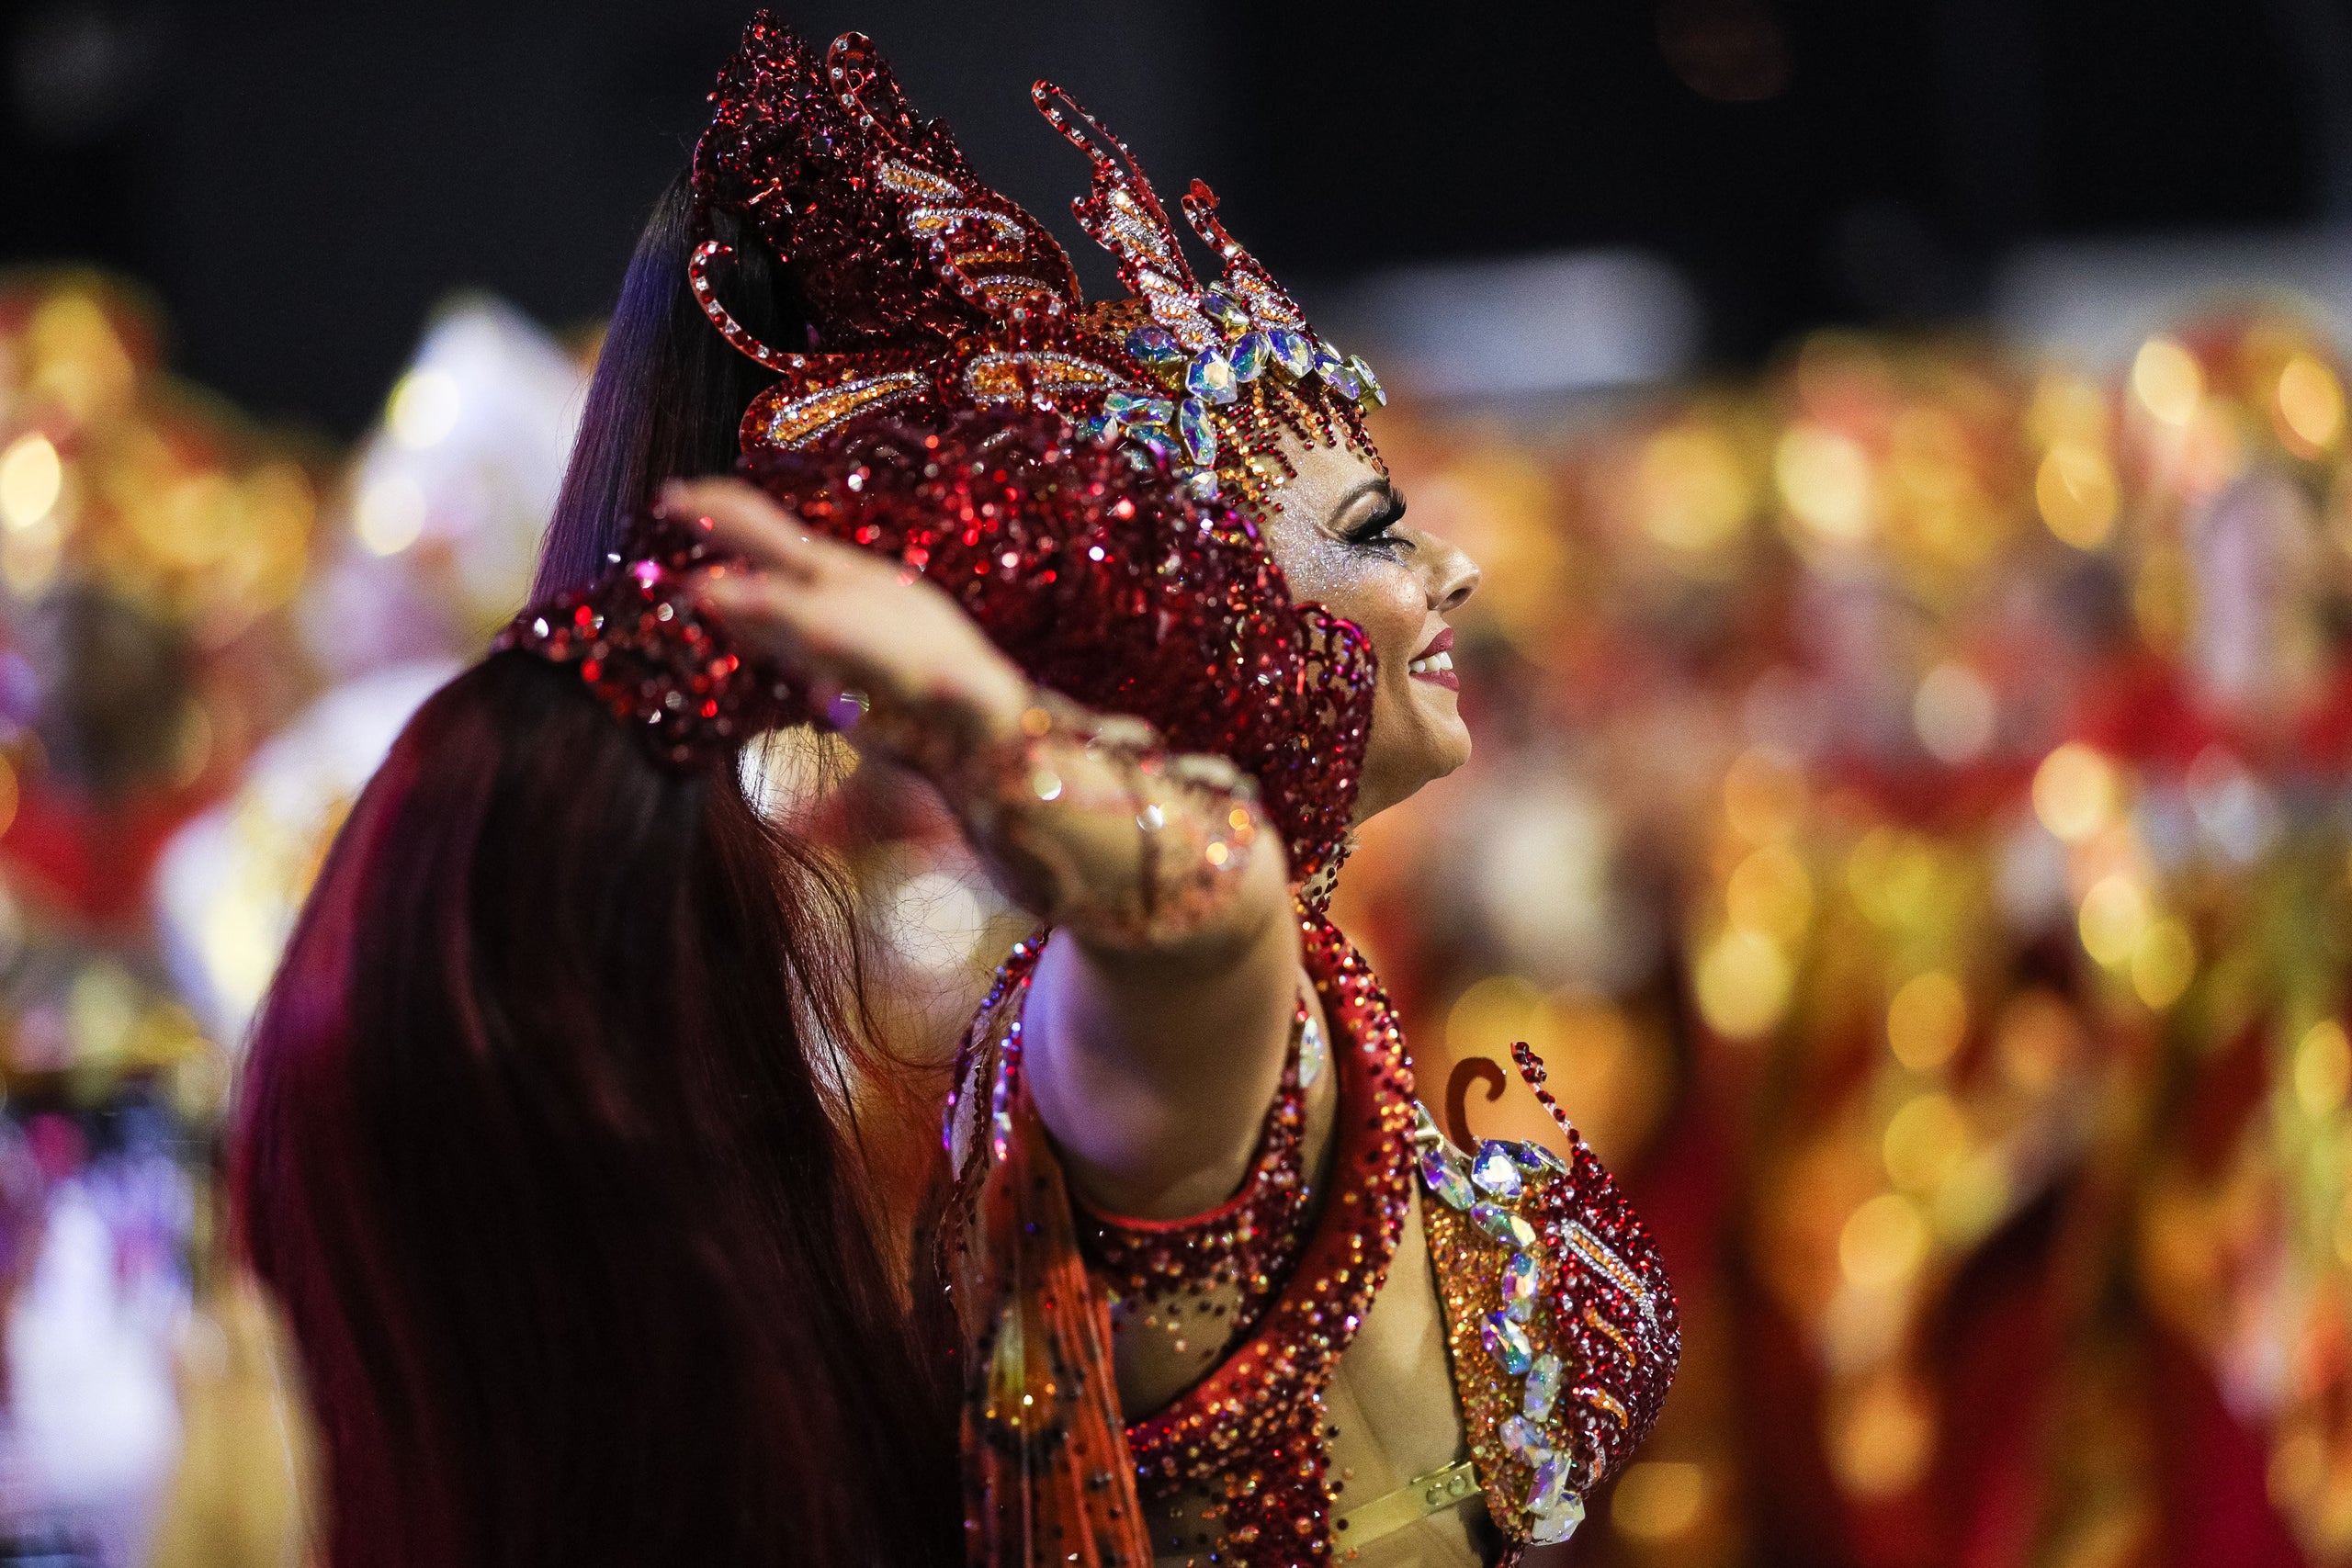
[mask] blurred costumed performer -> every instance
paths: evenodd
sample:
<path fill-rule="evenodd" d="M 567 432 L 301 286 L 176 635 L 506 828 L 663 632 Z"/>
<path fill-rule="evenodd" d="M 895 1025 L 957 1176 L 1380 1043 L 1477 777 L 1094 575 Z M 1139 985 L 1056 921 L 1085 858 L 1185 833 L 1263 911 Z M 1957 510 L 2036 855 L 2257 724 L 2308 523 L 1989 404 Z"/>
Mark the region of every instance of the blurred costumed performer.
<path fill-rule="evenodd" d="M 1132 298 L 1084 307 L 1066 256 L 1036 220 L 976 180 L 942 125 L 915 118 L 864 39 L 847 35 L 821 57 L 762 17 L 722 76 L 684 208 L 658 213 L 625 291 L 534 608 L 414 720 L 332 853 L 255 1042 L 242 1185 L 257 1261 L 289 1301 L 327 1432 L 338 1560 L 600 1561 L 659 1539 L 720 1559 L 935 1555 L 925 1384 L 865 1235 L 821 1051 L 847 1049 L 843 913 L 814 855 L 754 816 L 734 780 L 744 739 L 820 716 L 933 784 L 1002 884 L 1046 929 L 1018 947 L 965 1042 L 944 1131 L 951 1163 L 914 1304 L 939 1303 L 961 1420 L 963 1553 L 981 1563 L 1504 1559 L 1565 1536 L 1654 1417 L 1679 1350 L 1675 1307 L 1648 1237 L 1580 1143 L 1453 1148 L 1415 1102 L 1402 1041 L 1375 978 L 1319 911 L 1351 824 L 1464 760 L 1443 618 L 1476 581 L 1461 553 L 1407 525 L 1363 421 L 1378 384 L 1328 347 L 1193 186 L 1182 209 L 1224 265 L 1206 286 L 1126 150 L 1049 85 L 1038 104 L 1095 166 L 1080 220 L 1114 255 Z M 739 425 L 749 476 L 666 488 L 649 514 L 634 504 L 662 475 L 718 467 L 680 434 L 730 405 L 708 344 L 729 344 L 765 375 Z M 686 347 L 669 299 L 641 298 L 691 243 L 684 287 L 718 332 Z"/>

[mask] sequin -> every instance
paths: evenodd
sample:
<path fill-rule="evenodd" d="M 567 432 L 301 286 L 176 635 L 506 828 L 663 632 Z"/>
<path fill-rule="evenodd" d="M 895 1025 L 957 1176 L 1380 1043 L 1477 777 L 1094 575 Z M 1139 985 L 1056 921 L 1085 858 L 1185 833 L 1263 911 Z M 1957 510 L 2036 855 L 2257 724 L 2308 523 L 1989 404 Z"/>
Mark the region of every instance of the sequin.
<path fill-rule="evenodd" d="M 1532 1361 L 1533 1348 L 1524 1328 L 1500 1313 L 1489 1314 L 1482 1325 L 1481 1336 L 1487 1355 L 1509 1375 L 1519 1375 L 1526 1372 Z"/>
<path fill-rule="evenodd" d="M 1471 1168 L 1471 1179 L 1481 1190 L 1494 1197 L 1507 1200 L 1518 1197 L 1522 1190 L 1521 1173 L 1512 1156 L 1510 1146 L 1500 1142 L 1489 1141 L 1483 1145 Z"/>

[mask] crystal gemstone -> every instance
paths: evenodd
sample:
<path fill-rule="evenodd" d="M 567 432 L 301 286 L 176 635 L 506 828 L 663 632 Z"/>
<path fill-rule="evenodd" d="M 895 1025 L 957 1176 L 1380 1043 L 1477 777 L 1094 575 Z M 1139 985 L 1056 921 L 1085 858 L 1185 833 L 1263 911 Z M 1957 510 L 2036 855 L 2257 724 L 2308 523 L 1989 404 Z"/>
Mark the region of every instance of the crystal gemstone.
<path fill-rule="evenodd" d="M 1218 291 L 1212 290 L 1200 295 L 1198 306 L 1202 312 L 1228 334 L 1242 333 L 1250 326 L 1250 319 L 1247 309 L 1229 296 Z"/>
<path fill-rule="evenodd" d="M 1181 404 L 1178 414 L 1179 430 L 1185 446 L 1194 462 L 1204 466 L 1214 464 L 1217 456 L 1218 443 L 1207 405 L 1197 397 L 1187 397 Z"/>
<path fill-rule="evenodd" d="M 1169 425 L 1175 416 L 1175 406 L 1171 400 L 1155 395 L 1132 393 L 1122 389 L 1114 389 L 1104 394 L 1103 413 L 1128 424 Z"/>
<path fill-rule="evenodd" d="M 1533 1347 L 1524 1328 L 1499 1313 L 1487 1314 L 1481 1325 L 1481 1340 L 1489 1356 L 1506 1374 L 1517 1376 L 1527 1372 L 1534 1353 Z"/>
<path fill-rule="evenodd" d="M 1547 1417 L 1564 1383 L 1565 1368 L 1560 1357 L 1547 1348 L 1535 1357 L 1526 1376 L 1522 1402 L 1522 1414 L 1529 1419 L 1539 1422 Z"/>
<path fill-rule="evenodd" d="M 1537 1464 L 1527 1498 L 1527 1506 L 1531 1512 L 1540 1515 L 1549 1513 L 1559 1507 L 1567 1495 L 1568 1462 L 1564 1457 L 1555 1455 Z"/>
<path fill-rule="evenodd" d="M 1501 1278 L 1502 1311 L 1513 1320 L 1523 1323 L 1531 1318 L 1536 1306 L 1541 1278 L 1541 1265 L 1533 1253 L 1522 1251 L 1514 1254 L 1505 1266 Z"/>
<path fill-rule="evenodd" d="M 1184 373 L 1185 389 L 1193 395 L 1213 404 L 1230 404 L 1238 398 L 1238 386 L 1231 361 L 1218 349 L 1212 347 L 1202 351 L 1192 359 Z"/>
<path fill-rule="evenodd" d="M 1229 346 L 1228 353 L 1237 379 L 1246 383 L 1261 376 L 1273 359 L 1273 351 L 1268 335 L 1263 331 L 1252 331 L 1243 334 Z"/>
<path fill-rule="evenodd" d="M 1186 356 L 1183 347 L 1169 331 L 1157 325 L 1143 325 L 1131 332 L 1125 341 L 1128 352 L 1139 362 L 1153 366 L 1169 365 L 1182 362 Z"/>
<path fill-rule="evenodd" d="M 1421 1174 L 1426 1184 L 1436 1196 L 1456 1210 L 1468 1209 L 1476 1198 L 1471 1185 L 1450 1156 L 1442 1149 L 1430 1149 L 1423 1154 L 1420 1164 Z"/>
<path fill-rule="evenodd" d="M 1567 1540 L 1586 1517 L 1586 1510 L 1582 1498 L 1573 1494 L 1566 1494 L 1555 1507 L 1536 1517 L 1532 1533 L 1532 1543 L 1540 1545 L 1556 1544 Z"/>
<path fill-rule="evenodd" d="M 1482 1201 L 1474 1205 L 1470 1212 L 1472 1220 L 1495 1239 L 1521 1250 L 1533 1247 L 1537 1239 L 1535 1231 L 1528 1221 L 1491 1201 Z"/>
<path fill-rule="evenodd" d="M 1506 1451 L 1523 1461 L 1532 1464 L 1550 1456 L 1550 1450 L 1539 1427 L 1523 1416 L 1514 1416 L 1502 1422 L 1498 1429 L 1498 1436 Z"/>
<path fill-rule="evenodd" d="M 1359 397 L 1377 406 L 1385 407 L 1387 399 L 1385 389 L 1368 365 L 1361 355 L 1350 355 L 1347 365 L 1360 384 Z"/>
<path fill-rule="evenodd" d="M 1484 1144 L 1471 1168 L 1471 1178 L 1482 1191 L 1507 1200 L 1518 1197 L 1522 1190 L 1521 1173 L 1507 1144 L 1490 1140 Z"/>
<path fill-rule="evenodd" d="M 1304 334 L 1286 328 L 1273 328 L 1268 333 L 1276 364 L 1293 378 L 1303 378 L 1315 371 L 1316 356 L 1313 345 Z"/>

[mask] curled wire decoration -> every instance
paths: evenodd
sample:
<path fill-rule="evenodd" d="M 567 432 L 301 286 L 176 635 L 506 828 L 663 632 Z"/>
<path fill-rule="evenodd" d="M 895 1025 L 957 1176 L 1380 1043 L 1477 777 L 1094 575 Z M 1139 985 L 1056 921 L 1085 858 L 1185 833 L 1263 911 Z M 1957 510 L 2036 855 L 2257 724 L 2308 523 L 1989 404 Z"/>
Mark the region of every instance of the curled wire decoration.
<path fill-rule="evenodd" d="M 714 239 L 701 243 L 691 255 L 687 267 L 691 289 L 699 307 L 730 345 L 764 367 L 779 373 L 800 367 L 805 362 L 804 355 L 783 354 L 764 344 L 741 325 L 717 297 L 707 271 L 714 261 L 733 256 L 733 248 Z"/>

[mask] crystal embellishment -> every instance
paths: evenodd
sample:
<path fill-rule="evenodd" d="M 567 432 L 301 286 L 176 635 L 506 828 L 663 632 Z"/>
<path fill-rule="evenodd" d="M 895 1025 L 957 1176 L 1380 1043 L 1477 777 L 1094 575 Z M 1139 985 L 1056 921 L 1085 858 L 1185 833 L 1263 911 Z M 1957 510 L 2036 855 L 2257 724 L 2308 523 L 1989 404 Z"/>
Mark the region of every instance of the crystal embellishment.
<path fill-rule="evenodd" d="M 1329 1046 L 1321 1028 L 1313 1017 L 1309 1016 L 1302 1022 L 1299 1054 L 1299 1082 L 1302 1088 L 1309 1088 L 1319 1079 L 1329 1062 Z"/>
<path fill-rule="evenodd" d="M 1350 355 L 1347 366 L 1360 384 L 1359 398 L 1375 406 L 1384 407 L 1387 404 L 1387 397 L 1384 388 L 1364 359 L 1360 355 Z"/>
<path fill-rule="evenodd" d="M 1176 405 L 1167 398 L 1145 394 L 1138 394 L 1114 389 L 1104 395 L 1103 413 L 1125 423 L 1131 424 L 1165 426 L 1172 423 L 1176 413 Z"/>
<path fill-rule="evenodd" d="M 1313 345 L 1305 334 L 1286 328 L 1273 328 L 1268 334 L 1275 364 L 1294 379 L 1303 379 L 1316 370 L 1316 354 Z"/>
<path fill-rule="evenodd" d="M 1555 1507 L 1536 1517 L 1532 1533 L 1532 1543 L 1539 1545 L 1557 1544 L 1569 1539 L 1587 1516 L 1582 1497 L 1567 1493 Z"/>
<path fill-rule="evenodd" d="M 1541 1276 L 1540 1263 L 1533 1253 L 1522 1251 L 1514 1254 L 1505 1266 L 1500 1281 L 1504 1314 L 1514 1321 L 1525 1323 L 1532 1316 L 1537 1303 Z"/>
<path fill-rule="evenodd" d="M 1180 364 L 1186 358 L 1185 351 L 1171 333 L 1158 325 L 1144 325 L 1128 333 L 1125 343 L 1128 352 L 1141 364 L 1155 367 Z"/>
<path fill-rule="evenodd" d="M 1263 331 L 1250 331 L 1231 344 L 1228 354 L 1237 379 L 1244 383 L 1259 378 L 1273 360 L 1273 352 L 1268 336 Z"/>
<path fill-rule="evenodd" d="M 1191 360 L 1184 372 L 1185 390 L 1211 404 L 1224 405 L 1233 403 L 1238 398 L 1238 386 L 1232 363 L 1220 350 L 1213 347 L 1203 350 Z"/>
<path fill-rule="evenodd" d="M 1481 1325 L 1481 1340 L 1489 1356 L 1505 1373 L 1514 1376 L 1523 1375 L 1529 1369 L 1535 1350 L 1524 1328 L 1499 1313 L 1487 1314 Z"/>
<path fill-rule="evenodd" d="M 1513 1158 L 1524 1173 L 1532 1177 L 1539 1177 L 1547 1172 L 1562 1176 L 1571 1175 L 1570 1168 L 1560 1156 L 1543 1145 L 1530 1141 L 1510 1145 Z"/>
<path fill-rule="evenodd" d="M 1533 1247 L 1537 1238 L 1533 1227 L 1523 1218 L 1491 1201 L 1482 1201 L 1474 1205 L 1470 1212 L 1471 1219 L 1496 1240 L 1521 1250 Z"/>
<path fill-rule="evenodd" d="M 1561 1358 L 1547 1348 L 1536 1355 L 1526 1376 L 1521 1412 L 1530 1420 L 1541 1422 L 1548 1416 L 1564 1383 L 1565 1367 Z"/>
<path fill-rule="evenodd" d="M 1201 312 L 1225 331 L 1228 335 L 1244 332 L 1250 325 L 1250 314 L 1243 306 L 1226 294 L 1213 290 L 1201 294 L 1197 303 Z"/>
<path fill-rule="evenodd" d="M 1459 1210 L 1468 1209 L 1475 1201 L 1475 1193 L 1469 1182 L 1450 1156 L 1443 1149 L 1432 1148 L 1422 1154 L 1420 1164 L 1422 1177 L 1430 1190 L 1451 1207 Z"/>
<path fill-rule="evenodd" d="M 1568 1463 L 1566 1459 L 1555 1454 L 1538 1463 L 1532 1480 L 1526 1502 L 1530 1512 L 1539 1515 L 1550 1513 L 1560 1507 L 1567 1496 Z"/>
<path fill-rule="evenodd" d="M 1551 1450 L 1540 1427 L 1523 1416 L 1514 1416 L 1502 1422 L 1498 1429 L 1498 1436 L 1505 1450 L 1514 1457 L 1531 1465 L 1550 1457 Z"/>
<path fill-rule="evenodd" d="M 1362 388 L 1357 377 L 1348 365 L 1334 356 L 1328 365 L 1321 365 L 1321 373 L 1326 383 L 1342 396 L 1351 400 L 1361 399 Z"/>
<path fill-rule="evenodd" d="M 1129 431 L 1129 439 L 1136 445 L 1162 461 L 1172 460 L 1177 454 L 1177 446 L 1173 439 L 1163 431 L 1149 427 L 1140 427 Z"/>
<path fill-rule="evenodd" d="M 1207 405 L 1197 397 L 1188 397 L 1181 404 L 1178 412 L 1178 428 L 1185 447 L 1194 462 L 1204 466 L 1215 464 L 1218 449 L 1218 443 Z"/>
<path fill-rule="evenodd" d="M 1521 1174 L 1507 1144 L 1490 1140 L 1484 1144 L 1472 1167 L 1471 1178 L 1481 1190 L 1495 1197 L 1507 1200 L 1518 1197 L 1523 1189 Z"/>

